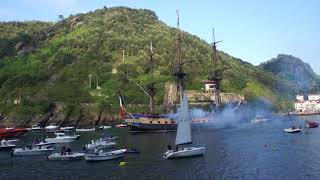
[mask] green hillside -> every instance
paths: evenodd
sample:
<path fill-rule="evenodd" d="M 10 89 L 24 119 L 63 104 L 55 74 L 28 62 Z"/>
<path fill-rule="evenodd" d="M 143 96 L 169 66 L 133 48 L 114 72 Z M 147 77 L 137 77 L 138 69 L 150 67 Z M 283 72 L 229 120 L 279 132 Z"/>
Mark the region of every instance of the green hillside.
<path fill-rule="evenodd" d="M 120 89 L 124 95 L 127 103 L 134 104 L 148 103 L 148 97 L 132 82 L 127 79 L 128 75 L 134 78 L 143 85 L 150 81 L 150 77 L 145 73 L 149 72 L 150 65 L 148 61 L 150 53 L 148 47 L 151 40 L 153 42 L 156 65 L 155 77 L 157 81 L 157 103 L 162 104 L 164 92 L 164 83 L 173 80 L 171 74 L 172 70 L 170 65 L 174 57 L 177 30 L 159 20 L 154 12 L 146 9 L 133 9 L 121 7 L 99 9 L 85 14 L 78 14 L 54 23 L 36 22 L 6 22 L 0 23 L 0 103 L 0 112 L 5 113 L 27 114 L 36 113 L 42 114 L 48 110 L 54 102 L 62 102 L 74 113 L 78 113 L 81 106 L 93 103 L 111 113 L 116 113 L 118 108 L 118 93 Z M 261 96 L 276 100 L 274 85 L 280 82 L 279 78 L 259 68 L 219 51 L 219 66 L 228 68 L 224 73 L 222 84 L 222 92 L 230 92 L 243 93 L 248 99 Z M 188 65 L 187 70 L 189 74 L 189 89 L 201 89 L 201 80 L 206 79 L 212 52 L 210 45 L 193 35 L 183 32 L 183 59 L 193 62 Z M 17 105 L 12 102 L 21 96 L 21 103 Z M 125 62 L 122 62 L 122 50 L 125 50 Z M 89 81 L 89 74 L 92 78 L 91 87 Z M 100 88 L 96 89 L 97 83 Z"/>

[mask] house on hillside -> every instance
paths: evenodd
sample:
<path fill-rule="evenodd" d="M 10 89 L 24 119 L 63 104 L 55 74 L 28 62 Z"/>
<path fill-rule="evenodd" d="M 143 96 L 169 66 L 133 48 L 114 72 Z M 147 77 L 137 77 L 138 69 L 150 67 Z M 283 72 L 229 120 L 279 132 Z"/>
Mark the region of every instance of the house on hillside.
<path fill-rule="evenodd" d="M 308 95 L 296 95 L 296 100 L 294 106 L 295 106 L 295 110 L 296 112 L 309 113 L 315 113 L 320 112 L 320 94 L 310 94 Z"/>

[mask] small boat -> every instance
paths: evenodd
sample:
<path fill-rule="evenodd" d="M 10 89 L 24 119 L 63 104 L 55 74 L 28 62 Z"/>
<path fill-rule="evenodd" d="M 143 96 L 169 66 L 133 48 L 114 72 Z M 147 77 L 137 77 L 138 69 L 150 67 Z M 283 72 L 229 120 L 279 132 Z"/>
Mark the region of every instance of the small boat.
<path fill-rule="evenodd" d="M 261 116 L 258 115 L 254 118 L 256 119 L 251 120 L 252 123 L 259 123 L 268 121 L 270 119 L 264 118 Z"/>
<path fill-rule="evenodd" d="M 124 124 L 120 124 L 115 126 L 117 128 L 123 128 L 128 126 Z"/>
<path fill-rule="evenodd" d="M 104 161 L 108 160 L 117 159 L 123 157 L 125 152 L 126 152 L 126 149 L 121 149 L 119 150 L 112 151 L 106 152 L 99 151 L 101 152 L 96 152 L 93 154 L 86 154 L 85 156 L 85 160 L 88 161 Z"/>
<path fill-rule="evenodd" d="M 46 155 L 51 152 L 55 150 L 54 149 L 49 147 L 45 148 L 43 148 L 40 146 L 36 147 L 29 147 L 21 148 L 17 148 L 13 150 L 13 155 L 16 156 L 27 156 L 42 155 Z"/>
<path fill-rule="evenodd" d="M 76 132 L 88 132 L 95 131 L 95 128 L 90 128 L 86 129 L 76 129 Z"/>
<path fill-rule="evenodd" d="M 79 160 L 83 159 L 83 158 L 85 155 L 85 153 L 68 153 L 64 154 L 60 153 L 53 153 L 48 156 L 48 160 Z"/>
<path fill-rule="evenodd" d="M 296 133 L 301 132 L 302 129 L 300 128 L 296 128 L 294 125 L 293 127 L 284 129 L 284 132 L 287 133 Z"/>
<path fill-rule="evenodd" d="M 99 129 L 110 129 L 112 127 L 110 126 L 100 126 Z"/>
<path fill-rule="evenodd" d="M 33 131 L 42 130 L 43 128 L 37 125 L 31 125 L 33 126 L 29 129 Z"/>
<path fill-rule="evenodd" d="M 117 137 L 119 136 L 106 135 L 102 135 L 102 137 L 100 139 L 104 141 L 113 141 L 119 138 Z"/>
<path fill-rule="evenodd" d="M 11 143 L 12 142 L 2 139 L 0 142 L 0 151 L 9 150 L 10 150 L 16 147 L 16 145 Z"/>
<path fill-rule="evenodd" d="M 61 127 L 60 129 L 64 130 L 65 131 L 70 131 L 74 129 L 74 127 L 70 127 L 68 126 L 66 127 Z"/>
<path fill-rule="evenodd" d="M 48 125 L 50 126 L 46 126 L 45 129 L 46 130 L 54 130 L 60 128 L 58 126 L 54 125 Z"/>
<path fill-rule="evenodd" d="M 86 146 L 84 146 L 88 149 L 105 149 L 114 147 L 116 144 L 115 142 L 111 142 L 105 141 L 100 138 L 101 139 L 95 140 L 97 141 L 91 140 L 91 143 L 90 144 L 86 144 Z"/>
<path fill-rule="evenodd" d="M 54 138 L 47 138 L 46 137 L 45 142 L 50 143 L 67 143 L 72 142 L 79 138 L 81 136 L 79 135 L 65 135 L 65 133 L 55 133 L 56 137 Z"/>
<path fill-rule="evenodd" d="M 308 128 L 317 128 L 319 125 L 319 123 L 314 121 L 306 121 L 305 127 Z"/>
<path fill-rule="evenodd" d="M 23 128 L 0 128 L 0 139 L 8 138 L 17 137 L 29 131 L 27 130 L 29 129 Z"/>
<path fill-rule="evenodd" d="M 169 150 L 163 154 L 166 159 L 176 158 L 189 157 L 195 156 L 199 156 L 204 154 L 206 149 L 205 147 L 182 147 L 177 150 L 177 151 L 173 150 Z"/>

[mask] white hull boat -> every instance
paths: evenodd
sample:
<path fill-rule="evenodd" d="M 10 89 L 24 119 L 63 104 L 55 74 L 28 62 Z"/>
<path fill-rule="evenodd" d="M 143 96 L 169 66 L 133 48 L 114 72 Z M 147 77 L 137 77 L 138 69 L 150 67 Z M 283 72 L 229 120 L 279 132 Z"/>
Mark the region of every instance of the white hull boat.
<path fill-rule="evenodd" d="M 13 154 L 15 156 L 29 156 L 42 155 L 46 155 L 51 152 L 55 150 L 52 148 L 44 148 L 34 147 L 30 149 L 26 148 L 20 148 L 14 149 Z"/>
<path fill-rule="evenodd" d="M 270 119 L 254 119 L 250 121 L 253 123 L 259 123 L 268 121 Z"/>
<path fill-rule="evenodd" d="M 61 161 L 70 160 L 80 160 L 84 158 L 85 154 L 86 153 L 71 153 L 63 155 L 60 154 L 62 153 L 53 153 L 48 156 L 48 160 L 63 160 Z"/>
<path fill-rule="evenodd" d="M 60 129 L 64 130 L 65 131 L 70 131 L 74 129 L 74 127 L 70 127 L 68 126 L 66 127 L 61 127 Z"/>
<path fill-rule="evenodd" d="M 91 143 L 86 145 L 86 148 L 89 149 L 96 149 L 94 148 L 101 149 L 105 149 L 114 147 L 116 144 L 117 143 L 113 142 L 104 141 L 100 139 L 96 141 L 93 141 L 92 139 Z"/>
<path fill-rule="evenodd" d="M 100 126 L 99 129 L 110 129 L 112 127 L 110 126 Z"/>
<path fill-rule="evenodd" d="M 10 141 L 5 140 L 1 140 L 0 143 L 0 151 L 10 150 L 16 147 L 16 145 L 11 143 Z"/>
<path fill-rule="evenodd" d="M 74 135 L 72 136 L 66 135 L 63 133 L 55 133 L 56 137 L 54 138 L 47 138 L 46 137 L 45 142 L 50 143 L 69 143 L 74 141 L 80 137 L 80 135 Z"/>
<path fill-rule="evenodd" d="M 87 161 L 104 161 L 108 160 L 117 159 L 123 157 L 125 152 L 126 152 L 126 149 L 119 149 L 121 150 L 117 150 L 108 152 L 100 152 L 96 154 L 86 154 L 85 159 Z"/>
<path fill-rule="evenodd" d="M 168 150 L 165 154 L 164 152 L 164 158 L 168 159 L 175 158 L 190 157 L 195 156 L 199 156 L 204 155 L 206 148 L 207 147 L 183 147 L 185 148 L 181 148 L 177 151 L 172 150 Z"/>
<path fill-rule="evenodd" d="M 302 129 L 298 128 L 288 128 L 284 129 L 284 132 L 287 133 L 297 133 L 301 132 Z"/>
<path fill-rule="evenodd" d="M 88 129 L 76 129 L 76 132 L 88 132 L 95 131 L 95 128 L 92 128 Z"/>
<path fill-rule="evenodd" d="M 48 125 L 50 126 L 46 126 L 45 129 L 46 130 L 53 130 L 58 129 L 58 126 L 52 125 Z"/>
<path fill-rule="evenodd" d="M 33 126 L 29 129 L 33 131 L 42 130 L 43 128 L 37 125 L 31 125 Z"/>

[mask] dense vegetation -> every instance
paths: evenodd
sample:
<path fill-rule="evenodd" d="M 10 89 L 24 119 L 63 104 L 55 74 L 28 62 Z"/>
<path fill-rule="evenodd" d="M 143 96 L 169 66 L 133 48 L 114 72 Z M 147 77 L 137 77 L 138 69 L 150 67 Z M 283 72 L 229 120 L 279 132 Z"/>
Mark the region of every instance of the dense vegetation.
<path fill-rule="evenodd" d="M 173 81 L 171 74 L 172 61 L 175 57 L 175 46 L 177 30 L 158 20 L 154 12 L 143 9 L 132 9 L 123 7 L 105 8 L 88 13 L 74 15 L 67 18 L 60 17 L 59 21 L 55 23 L 33 22 L 12 22 L 0 23 L 0 112 L 21 114 L 40 113 L 46 112 L 54 102 L 62 102 L 74 113 L 79 113 L 79 107 L 94 103 L 97 108 L 104 109 L 111 113 L 115 113 L 118 106 L 118 93 L 120 89 L 125 98 L 127 103 L 138 104 L 148 104 L 148 98 L 129 78 L 135 78 L 140 84 L 145 85 L 151 81 L 149 73 L 150 67 L 149 59 L 150 53 L 148 46 L 151 40 L 153 45 L 155 63 L 155 74 L 157 93 L 157 103 L 161 104 L 163 99 L 165 82 Z M 276 95 L 278 84 L 287 87 L 286 82 L 270 73 L 225 53 L 219 51 L 219 67 L 226 68 L 223 75 L 222 92 L 234 92 L 243 94 L 249 99 L 261 96 L 274 100 L 278 99 Z M 188 89 L 201 89 L 201 80 L 207 79 L 208 65 L 211 61 L 212 51 L 210 45 L 197 37 L 183 31 L 183 59 L 193 62 L 187 65 L 189 77 Z M 21 103 L 17 105 L 12 102 L 21 96 Z M 125 62 L 122 61 L 122 53 L 125 49 Z"/>

